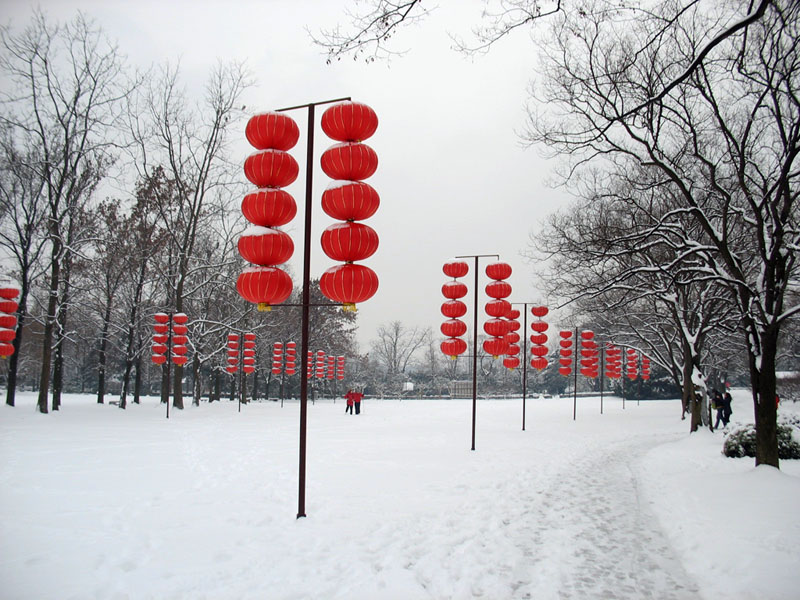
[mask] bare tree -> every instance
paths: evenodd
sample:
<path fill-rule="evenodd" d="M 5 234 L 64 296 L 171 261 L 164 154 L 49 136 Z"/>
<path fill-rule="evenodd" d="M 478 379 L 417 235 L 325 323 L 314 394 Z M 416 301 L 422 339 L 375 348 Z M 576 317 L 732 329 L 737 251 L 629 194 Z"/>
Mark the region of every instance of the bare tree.
<path fill-rule="evenodd" d="M 118 115 L 121 100 L 126 94 L 121 58 L 116 47 L 107 41 L 99 30 L 81 14 L 65 25 L 51 25 L 37 10 L 30 25 L 21 33 L 14 33 L 4 28 L 0 33 L 3 52 L 0 64 L 9 84 L 2 92 L 3 111 L 0 120 L 24 146 L 39 148 L 40 159 L 30 166 L 42 185 L 47 204 L 47 222 L 50 251 L 49 293 L 43 344 L 38 410 L 47 413 L 53 335 L 59 308 L 62 260 L 65 251 L 62 224 L 66 213 L 79 204 L 79 199 L 91 192 L 110 161 L 109 146 L 113 141 L 108 134 Z"/>
<path fill-rule="evenodd" d="M 249 84 L 246 68 L 241 63 L 217 64 L 210 74 L 202 102 L 192 104 L 180 85 L 178 68 L 165 65 L 142 96 L 135 98 L 128 111 L 129 129 L 136 149 L 135 164 L 141 176 L 151 176 L 157 165 L 163 165 L 167 178 L 174 184 L 176 193 L 156 205 L 161 225 L 167 234 L 166 263 L 162 278 L 165 288 L 164 308 L 173 312 L 186 312 L 187 289 L 192 287 L 189 277 L 196 266 L 195 247 L 199 233 L 219 211 L 214 202 L 229 202 L 232 194 L 226 195 L 220 192 L 234 184 L 241 167 L 226 160 L 230 131 L 242 113 L 238 98 Z M 174 371 L 174 407 L 183 409 L 182 385 L 183 368 L 177 365 Z"/>
<path fill-rule="evenodd" d="M 386 325 L 381 325 L 378 329 L 377 338 L 372 345 L 372 352 L 386 371 L 386 377 L 390 384 L 397 383 L 398 378 L 406 373 L 409 364 L 418 349 L 424 346 L 430 334 L 428 329 L 408 328 L 399 321 L 394 321 Z"/>
<path fill-rule="evenodd" d="M 548 110 L 532 117 L 529 139 L 573 158 L 569 178 L 588 164 L 610 167 L 617 173 L 644 168 L 680 203 L 680 210 L 664 219 L 677 224 L 677 214 L 690 219 L 702 234 L 684 249 L 695 253 L 700 246 L 713 257 L 708 275 L 731 287 L 747 344 L 757 428 L 757 463 L 778 466 L 775 399 L 775 360 L 781 325 L 800 309 L 789 291 L 797 285 L 796 260 L 800 231 L 797 222 L 797 158 L 800 148 L 799 58 L 797 45 L 800 5 L 794 2 L 770 2 L 763 18 L 719 44 L 715 54 L 665 97 L 628 117 L 629 108 L 642 105 L 682 73 L 711 39 L 706 33 L 729 18 L 724 13 L 695 9 L 686 13 L 680 23 L 655 40 L 654 32 L 662 30 L 664 17 L 658 11 L 622 28 L 599 5 L 581 16 L 563 15 L 553 44 L 545 48 L 545 83 L 541 99 Z M 665 5 L 668 16 L 674 13 L 675 5 Z"/>
<path fill-rule="evenodd" d="M 39 160 L 34 148 L 18 149 L 7 125 L 0 129 L 0 226 L 0 245 L 8 256 L 13 257 L 16 281 L 21 286 L 18 306 L 17 333 L 13 343 L 15 351 L 8 360 L 6 404 L 14 407 L 19 358 L 28 315 L 28 302 L 33 284 L 42 273 L 41 258 L 45 248 L 46 238 L 44 229 L 45 201 L 43 194 L 43 181 L 34 174 L 32 166 Z"/>

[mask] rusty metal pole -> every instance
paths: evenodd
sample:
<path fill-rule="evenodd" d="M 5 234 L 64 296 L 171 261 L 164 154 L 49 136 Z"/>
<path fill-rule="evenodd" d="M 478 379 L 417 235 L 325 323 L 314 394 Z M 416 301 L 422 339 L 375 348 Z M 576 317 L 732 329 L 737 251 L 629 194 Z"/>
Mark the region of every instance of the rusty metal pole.
<path fill-rule="evenodd" d="M 484 257 L 493 257 L 499 261 L 499 255 L 495 254 L 487 255 L 472 255 L 456 256 L 456 258 L 474 258 L 474 268 L 475 272 L 474 285 L 473 328 L 473 355 L 472 378 L 472 427 L 471 450 L 475 451 L 476 423 L 477 387 L 477 365 L 478 345 L 477 347 L 478 331 L 477 327 L 478 319 L 478 270 L 479 258 Z"/>
<path fill-rule="evenodd" d="M 573 420 L 576 420 L 577 391 L 578 360 L 579 345 L 578 338 L 578 329 L 576 326 L 575 331 L 574 343 L 575 363 L 574 361 L 575 369 L 574 375 L 573 406 Z"/>
<path fill-rule="evenodd" d="M 303 279 L 302 290 L 301 357 L 307 357 L 309 341 L 310 293 L 311 224 L 312 220 L 313 196 L 313 186 L 315 106 L 319 105 L 351 100 L 350 96 L 321 102 L 298 105 L 280 109 L 279 112 L 303 108 L 307 109 L 308 119 L 305 203 L 304 232 Z M 298 507 L 297 518 L 306 517 L 305 504 L 306 462 L 307 438 L 307 395 L 308 391 L 307 372 L 307 361 L 304 360 L 301 365 L 300 398 L 299 466 L 298 477 Z"/>
<path fill-rule="evenodd" d="M 522 386 L 523 390 L 522 417 L 522 430 L 525 431 L 526 423 L 526 403 L 527 381 L 527 307 L 527 303 L 523 303 L 524 308 L 523 329 L 522 342 L 523 340 L 523 379 Z"/>

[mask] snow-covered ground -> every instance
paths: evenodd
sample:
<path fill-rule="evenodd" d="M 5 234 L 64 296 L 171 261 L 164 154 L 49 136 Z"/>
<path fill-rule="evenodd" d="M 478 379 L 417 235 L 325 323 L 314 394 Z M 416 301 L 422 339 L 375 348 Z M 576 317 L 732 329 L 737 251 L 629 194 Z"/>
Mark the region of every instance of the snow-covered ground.
<path fill-rule="evenodd" d="M 728 459 L 721 456 L 722 434 L 705 431 L 689 436 L 677 402 L 626 402 L 606 398 L 603 416 L 597 398 L 579 398 L 577 422 L 572 420 L 572 398 L 527 400 L 527 430 L 521 431 L 521 400 L 478 401 L 476 451 L 471 452 L 471 401 L 365 401 L 361 416 L 344 415 L 344 402 L 321 401 L 309 406 L 306 518 L 297 520 L 298 403 L 251 403 L 238 412 L 236 403 L 224 402 L 172 411 L 169 420 L 155 398 L 123 411 L 82 396 L 66 396 L 60 413 L 36 414 L 33 394 L 21 394 L 16 407 L 0 409 L 0 599 L 399 599 L 627 599 L 786 600 L 800 597 L 800 463 L 784 460 L 781 470 L 753 466 L 753 459 Z M 734 419 L 751 419 L 751 402 L 744 391 L 734 394 Z"/>

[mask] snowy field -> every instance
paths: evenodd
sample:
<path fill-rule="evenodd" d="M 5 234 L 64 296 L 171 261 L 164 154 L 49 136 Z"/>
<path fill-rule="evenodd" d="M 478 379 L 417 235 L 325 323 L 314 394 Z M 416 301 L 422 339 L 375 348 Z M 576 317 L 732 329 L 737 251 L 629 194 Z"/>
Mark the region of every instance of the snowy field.
<path fill-rule="evenodd" d="M 225 402 L 171 411 L 169 420 L 155 398 L 124 411 L 81 396 L 66 396 L 60 413 L 35 414 L 33 394 L 21 394 L 16 408 L 0 408 L 0 597 L 4 599 L 398 599 L 642 599 L 771 600 L 800 598 L 800 463 L 784 460 L 781 471 L 766 467 L 754 468 L 752 459 L 726 459 L 720 453 L 723 435 L 706 431 L 689 436 L 677 402 L 626 402 L 606 398 L 603 416 L 597 398 L 578 399 L 578 421 L 572 421 L 572 398 L 527 400 L 527 431 L 521 431 L 521 401 L 478 401 L 476 451 L 470 451 L 471 401 L 364 401 L 362 415 L 345 415 L 343 401 L 309 403 L 307 518 L 297 520 L 298 403 L 251 403 L 238 412 L 236 403 Z M 734 420 L 753 419 L 747 391 L 734 394 Z"/>

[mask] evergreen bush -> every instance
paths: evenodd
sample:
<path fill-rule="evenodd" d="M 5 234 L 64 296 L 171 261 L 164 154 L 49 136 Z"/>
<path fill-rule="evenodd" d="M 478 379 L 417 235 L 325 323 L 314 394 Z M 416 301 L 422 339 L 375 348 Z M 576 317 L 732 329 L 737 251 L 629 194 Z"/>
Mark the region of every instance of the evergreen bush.
<path fill-rule="evenodd" d="M 723 454 L 728 457 L 755 457 L 756 443 L 756 433 L 754 424 L 736 425 L 726 434 L 723 446 Z M 790 459 L 800 459 L 800 443 L 793 436 L 793 431 L 798 431 L 797 437 L 800 438 L 800 418 L 796 415 L 786 416 L 780 415 L 778 419 L 777 430 L 779 459 L 783 460 Z"/>

